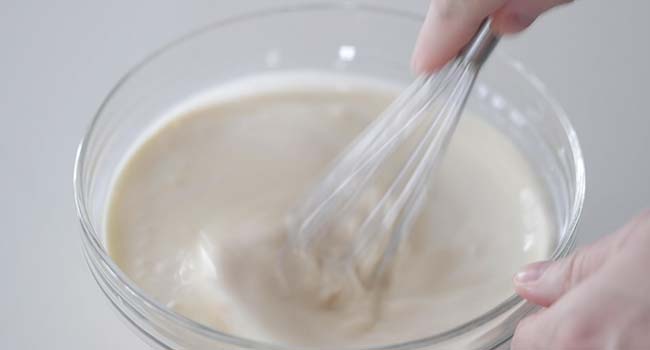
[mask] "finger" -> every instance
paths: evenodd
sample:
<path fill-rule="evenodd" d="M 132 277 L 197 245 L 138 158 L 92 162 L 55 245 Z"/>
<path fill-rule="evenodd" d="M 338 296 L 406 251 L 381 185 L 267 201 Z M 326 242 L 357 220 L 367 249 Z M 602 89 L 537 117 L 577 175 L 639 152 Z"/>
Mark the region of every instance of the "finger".
<path fill-rule="evenodd" d="M 526 317 L 519 322 L 512 338 L 510 346 L 511 350 L 526 350 L 547 349 L 548 344 L 543 344 L 539 342 L 540 339 L 544 340 L 548 339 L 552 331 L 549 327 L 555 323 L 548 319 L 551 317 L 548 310 L 541 310 Z"/>
<path fill-rule="evenodd" d="M 643 306 L 648 294 L 630 294 L 629 286 L 636 281 L 627 279 L 631 276 L 619 267 L 610 269 L 615 264 L 608 264 L 596 273 L 579 285 L 571 290 L 550 307 L 544 310 L 539 317 L 532 320 L 525 319 L 517 328 L 512 341 L 514 350 L 541 349 L 553 349 L 586 350 L 606 348 L 613 349 L 635 349 L 639 347 L 626 347 L 620 345 L 620 330 L 626 328 L 625 334 L 630 335 L 631 324 L 644 323 L 632 315 L 639 314 L 638 310 L 643 310 Z M 633 289 L 638 289 L 638 284 Z"/>
<path fill-rule="evenodd" d="M 592 244 L 579 249 L 571 255 L 555 262 L 539 262 L 528 265 L 514 277 L 515 290 L 523 298 L 534 303 L 545 307 L 550 305 L 572 288 L 601 268 L 611 256 L 615 254 L 625 242 L 627 237 L 639 230 L 639 227 L 648 224 L 648 214 L 642 214 L 633 220 L 615 233 L 599 240 Z"/>
<path fill-rule="evenodd" d="M 510 0 L 500 9 L 493 15 L 493 28 L 495 32 L 502 34 L 516 33 L 526 28 L 541 14 L 551 8 L 566 3 L 573 1 L 571 0 L 540 0 L 536 1 L 526 0 Z"/>
<path fill-rule="evenodd" d="M 504 5 L 507 0 L 432 0 L 426 18 L 419 35 L 414 52 L 412 66 L 417 73 L 431 72 L 438 69 L 455 56 L 477 31 L 482 21 L 495 11 Z"/>

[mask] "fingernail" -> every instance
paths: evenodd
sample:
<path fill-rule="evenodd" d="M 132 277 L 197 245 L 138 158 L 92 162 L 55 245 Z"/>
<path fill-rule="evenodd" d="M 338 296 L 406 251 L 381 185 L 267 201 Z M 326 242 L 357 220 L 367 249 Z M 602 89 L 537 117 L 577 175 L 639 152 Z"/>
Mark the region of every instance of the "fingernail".
<path fill-rule="evenodd" d="M 538 280 L 543 274 L 550 264 L 547 260 L 542 262 L 539 262 L 528 265 L 521 271 L 516 274 L 513 281 L 517 284 L 529 284 L 533 283 Z"/>

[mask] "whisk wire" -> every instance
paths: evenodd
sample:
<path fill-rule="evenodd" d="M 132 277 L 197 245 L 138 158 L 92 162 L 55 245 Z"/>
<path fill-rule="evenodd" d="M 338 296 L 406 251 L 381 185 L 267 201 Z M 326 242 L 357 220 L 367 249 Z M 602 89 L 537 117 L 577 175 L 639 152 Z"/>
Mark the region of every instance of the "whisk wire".
<path fill-rule="evenodd" d="M 328 229 L 323 221 L 337 212 L 345 211 L 358 197 L 367 183 L 377 171 L 383 160 L 391 155 L 403 140 L 410 135 L 431 104 L 453 80 L 452 78 L 459 68 L 458 64 L 454 63 L 447 66 L 437 74 L 427 77 L 420 77 L 401 94 L 357 139 L 357 141 L 348 147 L 341 158 L 335 161 L 328 174 L 303 202 L 303 206 L 296 210 L 294 216 L 301 219 L 298 228 L 292 230 L 295 243 L 301 250 Z"/>
<path fill-rule="evenodd" d="M 310 255 L 310 266 L 321 268 L 328 266 L 343 267 L 337 272 L 325 271 L 325 279 L 331 280 L 332 276 L 354 277 L 354 284 L 371 288 L 389 269 L 400 245 L 410 231 L 425 201 L 433 173 L 458 123 L 460 115 L 481 66 L 499 40 L 491 31 L 489 19 L 484 22 L 472 41 L 459 56 L 435 74 L 419 77 L 374 121 L 356 139 L 333 164 L 327 174 L 289 216 L 289 242 L 293 250 L 303 255 Z M 369 184 L 387 172 L 379 172 L 390 157 L 398 157 L 403 150 L 408 151 L 405 163 L 396 172 L 383 194 L 366 209 L 364 202 L 365 196 L 378 188 Z M 347 217 L 364 217 L 359 225 L 346 229 Z M 329 249 L 328 244 L 318 245 L 326 236 L 341 241 L 334 244 L 336 249 Z"/>
<path fill-rule="evenodd" d="M 431 181 L 431 174 L 440 159 L 439 155 L 443 152 L 459 120 L 459 114 L 465 102 L 466 96 L 473 83 L 475 75 L 468 71 L 473 67 L 467 66 L 462 71 L 458 79 L 458 83 L 453 88 L 444 104 L 429 113 L 433 117 L 424 136 L 417 145 L 403 168 L 394 179 L 390 187 L 368 216 L 359 230 L 359 239 L 353 247 L 353 253 L 347 259 L 354 260 L 373 257 L 373 254 L 367 254 L 370 245 L 374 243 L 380 245 L 375 249 L 382 252 L 377 261 L 365 262 L 374 268 L 366 272 L 366 280 L 374 280 L 383 270 L 393 257 L 399 244 L 409 232 L 413 222 L 419 212 L 418 208 L 423 202 L 428 189 L 428 185 Z M 385 234 L 389 236 L 387 241 L 382 239 Z"/>
<path fill-rule="evenodd" d="M 458 121 L 461 108 L 465 101 L 463 97 L 471 87 L 473 81 L 472 74 L 467 74 L 470 67 L 464 67 L 456 78 L 458 82 L 451 90 L 444 104 L 433 107 L 427 114 L 432 117 L 427 125 L 422 125 L 426 131 L 422 138 L 415 147 L 403 168 L 395 177 L 391 185 L 364 221 L 359 230 L 359 238 L 352 246 L 352 253 L 348 255 L 347 260 L 371 259 L 374 255 L 368 253 L 370 241 L 378 246 L 374 250 L 387 251 L 376 258 L 387 260 L 392 258 L 394 250 L 410 230 L 419 206 L 424 200 L 431 174 L 439 159 L 438 155 L 443 152 Z M 378 271 L 366 271 L 366 274 L 375 275 L 382 270 L 385 263 L 379 263 L 370 261 L 366 263 Z M 377 239 L 384 235 L 389 235 L 388 239 Z"/>

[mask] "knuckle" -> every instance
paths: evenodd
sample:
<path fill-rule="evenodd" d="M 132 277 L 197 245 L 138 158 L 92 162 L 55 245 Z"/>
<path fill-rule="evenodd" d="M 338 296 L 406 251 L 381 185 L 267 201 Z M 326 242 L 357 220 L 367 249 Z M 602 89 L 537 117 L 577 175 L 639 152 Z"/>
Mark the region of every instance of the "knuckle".
<path fill-rule="evenodd" d="M 455 19 L 461 17 L 464 6 L 467 1 L 465 0 L 433 0 L 431 7 L 431 13 L 439 19 L 444 20 L 450 20 Z"/>
<path fill-rule="evenodd" d="M 643 210 L 639 215 L 640 220 L 645 221 L 650 221 L 650 208 L 647 208 Z"/>
<path fill-rule="evenodd" d="M 563 292 L 568 290 L 579 282 L 583 273 L 585 250 L 584 248 L 578 248 L 574 254 L 570 255 L 567 261 L 566 273 L 564 274 L 564 278 L 562 288 Z"/>
<path fill-rule="evenodd" d="M 534 324 L 535 315 L 531 315 L 519 321 L 516 327 L 513 337 L 511 341 L 511 348 L 514 350 L 529 350 L 533 345 L 534 340 L 538 338 L 534 336 L 540 332 L 535 329 L 535 322 Z"/>
<path fill-rule="evenodd" d="M 590 345 L 598 334 L 595 328 L 590 322 L 578 318 L 573 321 L 570 321 L 561 327 L 559 327 L 551 342 L 553 349 L 564 350 L 571 350 L 586 349 L 592 347 Z"/>
<path fill-rule="evenodd" d="M 515 330 L 515 333 L 519 333 L 520 334 L 524 333 L 529 329 L 532 327 L 534 318 L 531 316 L 529 316 L 524 318 L 520 321 L 519 322 Z"/>
<path fill-rule="evenodd" d="M 645 240 L 650 239 L 650 209 L 646 209 L 639 214 L 628 224 L 621 229 L 618 233 L 620 237 L 616 246 L 616 250 L 621 250 L 627 247 L 628 245 L 641 243 L 641 245 L 646 245 L 650 249 L 650 245 L 645 244 Z"/>
<path fill-rule="evenodd" d="M 633 228 L 637 228 L 643 226 L 643 224 L 650 222 L 650 209 L 644 209 L 632 219 L 631 223 Z"/>

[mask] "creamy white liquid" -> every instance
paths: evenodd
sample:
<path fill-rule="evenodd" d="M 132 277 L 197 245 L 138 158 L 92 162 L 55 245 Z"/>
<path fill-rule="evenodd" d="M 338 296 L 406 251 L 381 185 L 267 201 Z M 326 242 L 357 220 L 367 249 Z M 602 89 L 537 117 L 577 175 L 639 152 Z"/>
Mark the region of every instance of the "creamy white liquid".
<path fill-rule="evenodd" d="M 524 157 L 505 136 L 477 118 L 463 118 L 435 178 L 431 198 L 408 240 L 402 246 L 390 284 L 383 292 L 378 316 L 367 298 L 359 298 L 335 307 L 324 305 L 318 296 L 286 287 L 279 268 L 280 253 L 286 244 L 285 215 L 334 157 L 395 97 L 396 90 L 372 81 L 315 74 L 285 74 L 243 81 L 214 90 L 171 112 L 160 127 L 135 148 L 115 182 L 108 212 L 107 225 L 109 252 L 123 271 L 148 294 L 181 314 L 224 332 L 263 341 L 300 346 L 332 346 L 377 345 L 409 340 L 442 332 L 483 314 L 512 295 L 511 277 L 523 264 L 548 257 L 553 243 L 550 217 L 542 188 Z"/>

